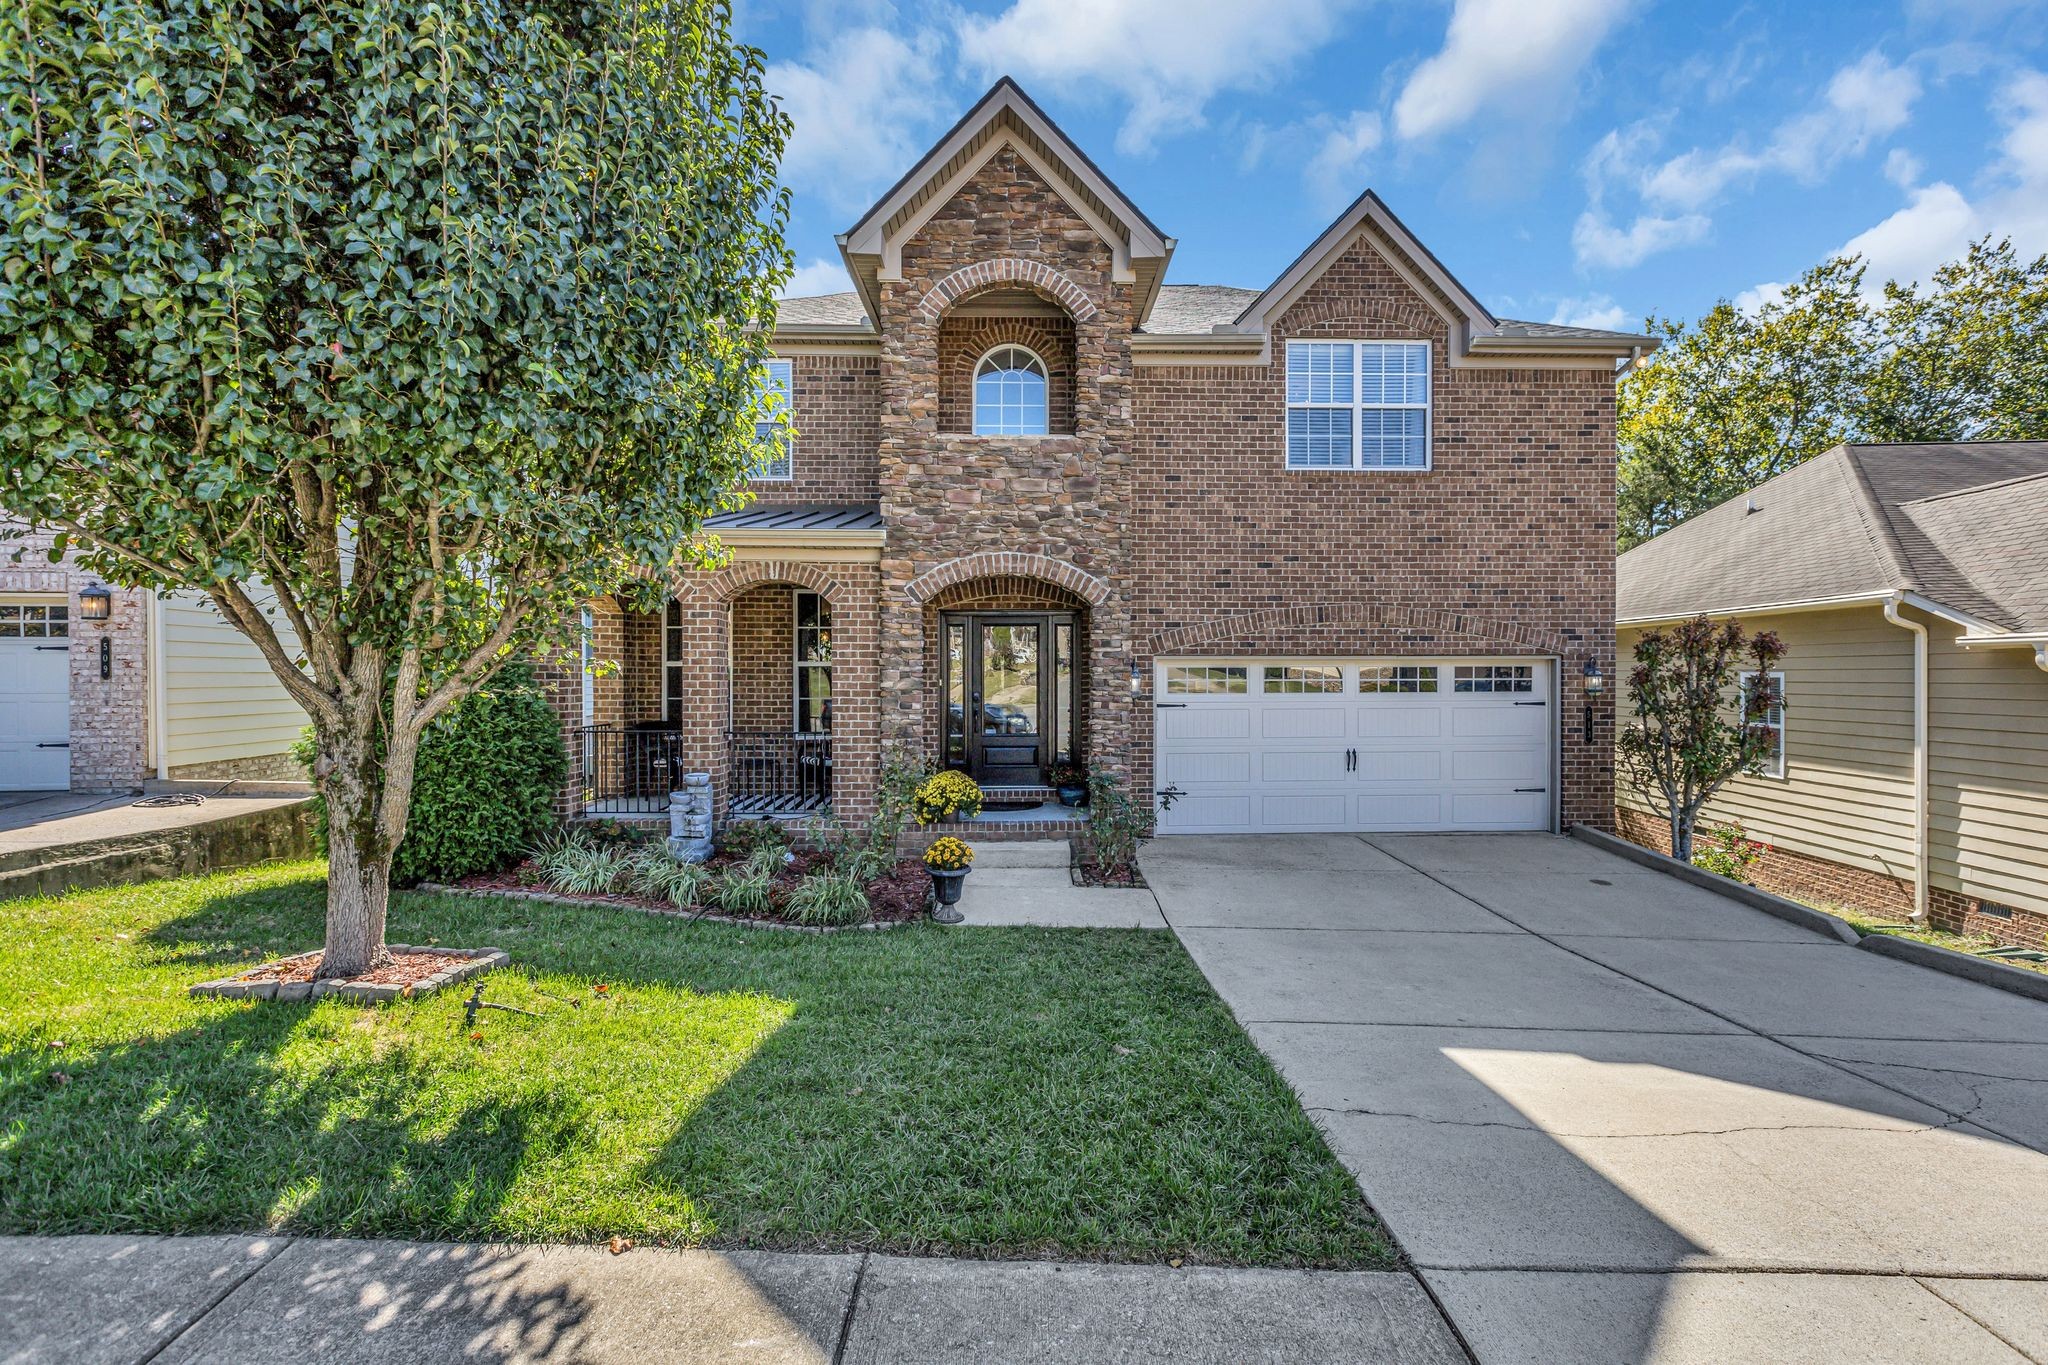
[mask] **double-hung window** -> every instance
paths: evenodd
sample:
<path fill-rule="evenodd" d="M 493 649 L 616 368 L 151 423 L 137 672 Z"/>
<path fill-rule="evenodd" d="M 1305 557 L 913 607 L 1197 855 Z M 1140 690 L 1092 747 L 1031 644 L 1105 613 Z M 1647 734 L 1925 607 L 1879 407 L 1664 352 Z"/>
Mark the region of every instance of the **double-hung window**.
<path fill-rule="evenodd" d="M 1430 345 L 1425 342 L 1339 341 L 1290 341 L 1287 345 L 1286 467 L 1293 469 L 1428 469 L 1430 465 Z"/>
<path fill-rule="evenodd" d="M 1742 675 L 1740 682 L 1740 705 L 1745 718 L 1749 715 L 1751 697 L 1759 677 L 1767 677 L 1772 704 L 1760 716 L 1749 723 L 1769 730 L 1773 742 L 1766 753 L 1761 771 L 1762 775 L 1774 778 L 1784 778 L 1786 770 L 1786 751 L 1783 704 L 1784 698 L 1784 676 L 1780 671 L 1762 675 L 1753 672 Z"/>
<path fill-rule="evenodd" d="M 791 360 L 770 358 L 762 364 L 763 376 L 760 392 L 775 397 L 774 410 L 755 423 L 755 436 L 759 454 L 748 477 L 758 481 L 787 481 L 793 478 L 793 442 L 788 424 L 792 411 L 793 369 Z"/>

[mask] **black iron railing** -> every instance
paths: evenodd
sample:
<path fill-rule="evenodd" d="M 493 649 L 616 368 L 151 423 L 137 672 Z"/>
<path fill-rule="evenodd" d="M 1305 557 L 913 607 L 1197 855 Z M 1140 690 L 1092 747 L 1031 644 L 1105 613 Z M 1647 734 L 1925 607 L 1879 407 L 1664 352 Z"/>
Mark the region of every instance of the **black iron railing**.
<path fill-rule="evenodd" d="M 680 731 L 666 728 L 613 725 L 581 727 L 581 777 L 589 812 L 609 814 L 646 814 L 667 811 L 670 792 L 680 786 L 682 776 L 687 769 Z"/>
<path fill-rule="evenodd" d="M 728 763 L 727 779 L 730 808 L 735 815 L 790 814 L 822 809 L 830 801 L 832 766 L 830 734 L 781 732 L 735 731 L 727 733 Z"/>

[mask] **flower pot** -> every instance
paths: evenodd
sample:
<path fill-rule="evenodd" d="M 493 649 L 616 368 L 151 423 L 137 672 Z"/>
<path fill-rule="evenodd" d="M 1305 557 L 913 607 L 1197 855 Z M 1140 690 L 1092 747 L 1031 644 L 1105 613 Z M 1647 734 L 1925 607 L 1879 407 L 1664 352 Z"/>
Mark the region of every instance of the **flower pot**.
<path fill-rule="evenodd" d="M 954 870 L 928 869 L 932 882 L 935 902 L 943 906 L 951 906 L 958 902 L 962 893 L 964 879 L 970 869 L 963 868 Z"/>
<path fill-rule="evenodd" d="M 1075 786 L 1061 786 L 1056 789 L 1058 798 L 1061 804 L 1066 807 L 1079 807 L 1086 796 L 1086 786 Z"/>

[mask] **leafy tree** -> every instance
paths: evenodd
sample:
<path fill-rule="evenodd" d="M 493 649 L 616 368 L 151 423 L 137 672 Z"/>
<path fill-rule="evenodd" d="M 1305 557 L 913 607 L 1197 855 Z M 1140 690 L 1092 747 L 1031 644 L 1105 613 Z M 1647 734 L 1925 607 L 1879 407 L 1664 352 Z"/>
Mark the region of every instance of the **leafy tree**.
<path fill-rule="evenodd" d="M 1665 341 L 1661 351 L 1622 380 L 1618 396 L 1620 545 L 1625 550 L 1842 442 L 2048 439 L 2048 256 L 2022 261 L 2010 241 L 1973 243 L 1965 257 L 1938 268 L 1928 286 L 1890 282 L 1879 297 L 1865 291 L 1865 266 L 1855 258 L 1834 258 L 1813 268 L 1778 298 L 1746 312 L 1723 300 L 1694 325 L 1653 317 L 1650 328 Z"/>
<path fill-rule="evenodd" d="M 646 591 L 755 457 L 756 381 L 777 286 L 790 272 L 776 168 L 789 123 L 761 89 L 762 54 L 733 42 L 725 0 L 338 0 L 227 4 L 201 0 L 26 0 L 0 29 L 0 186 L 0 503 L 65 535 L 92 569 L 131 586 L 199 588 L 258 648 L 315 726 L 315 779 L 331 821 L 325 973 L 351 975 L 380 962 L 392 855 L 403 839 L 421 732 L 511 656 L 568 638 L 581 600 Z M 258 607 L 274 593 L 281 627 Z"/>
<path fill-rule="evenodd" d="M 1756 774 L 1775 746 L 1775 734 L 1763 724 L 1771 709 L 1783 704 L 1769 675 L 1785 652 L 1781 640 L 1772 632 L 1745 633 L 1738 621 L 1716 622 L 1704 615 L 1670 627 L 1648 630 L 1638 639 L 1628 683 L 1635 720 L 1620 731 L 1618 749 L 1624 775 L 1669 823 L 1673 857 L 1691 861 L 1694 829 L 1701 807 L 1736 774 Z"/>

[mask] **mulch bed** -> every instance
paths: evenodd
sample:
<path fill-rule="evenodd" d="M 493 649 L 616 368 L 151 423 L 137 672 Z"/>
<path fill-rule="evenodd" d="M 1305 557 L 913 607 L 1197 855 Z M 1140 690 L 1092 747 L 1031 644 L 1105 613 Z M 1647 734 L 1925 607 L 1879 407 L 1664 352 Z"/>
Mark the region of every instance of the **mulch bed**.
<path fill-rule="evenodd" d="M 741 914 L 724 910 L 713 903 L 679 908 L 666 900 L 629 893 L 586 895 L 563 891 L 551 885 L 529 861 L 503 871 L 470 876 L 453 885 L 459 890 L 519 894 L 545 894 L 549 899 L 628 907 L 645 912 L 681 918 L 753 923 L 781 927 L 808 928 L 783 919 L 783 910 L 800 879 L 809 873 L 829 866 L 829 857 L 816 851 L 800 851 L 771 884 L 769 912 L 762 914 Z M 894 924 L 922 920 L 927 916 L 930 879 L 920 859 L 904 857 L 889 872 L 867 884 L 871 924 Z M 745 861 L 722 851 L 704 864 L 717 876 Z"/>
<path fill-rule="evenodd" d="M 1092 861 L 1076 860 L 1073 867 L 1077 881 L 1084 886 L 1124 888 L 1144 888 L 1147 884 L 1134 866 L 1127 874 L 1113 874 Z"/>
<path fill-rule="evenodd" d="M 227 978 L 201 983 L 188 988 L 189 995 L 214 998 L 300 1000 L 333 996 L 369 1004 L 423 997 L 465 978 L 506 964 L 510 957 L 498 949 L 452 949 L 391 945 L 389 963 L 349 979 L 320 976 L 322 952 L 312 951 L 263 963 Z"/>

